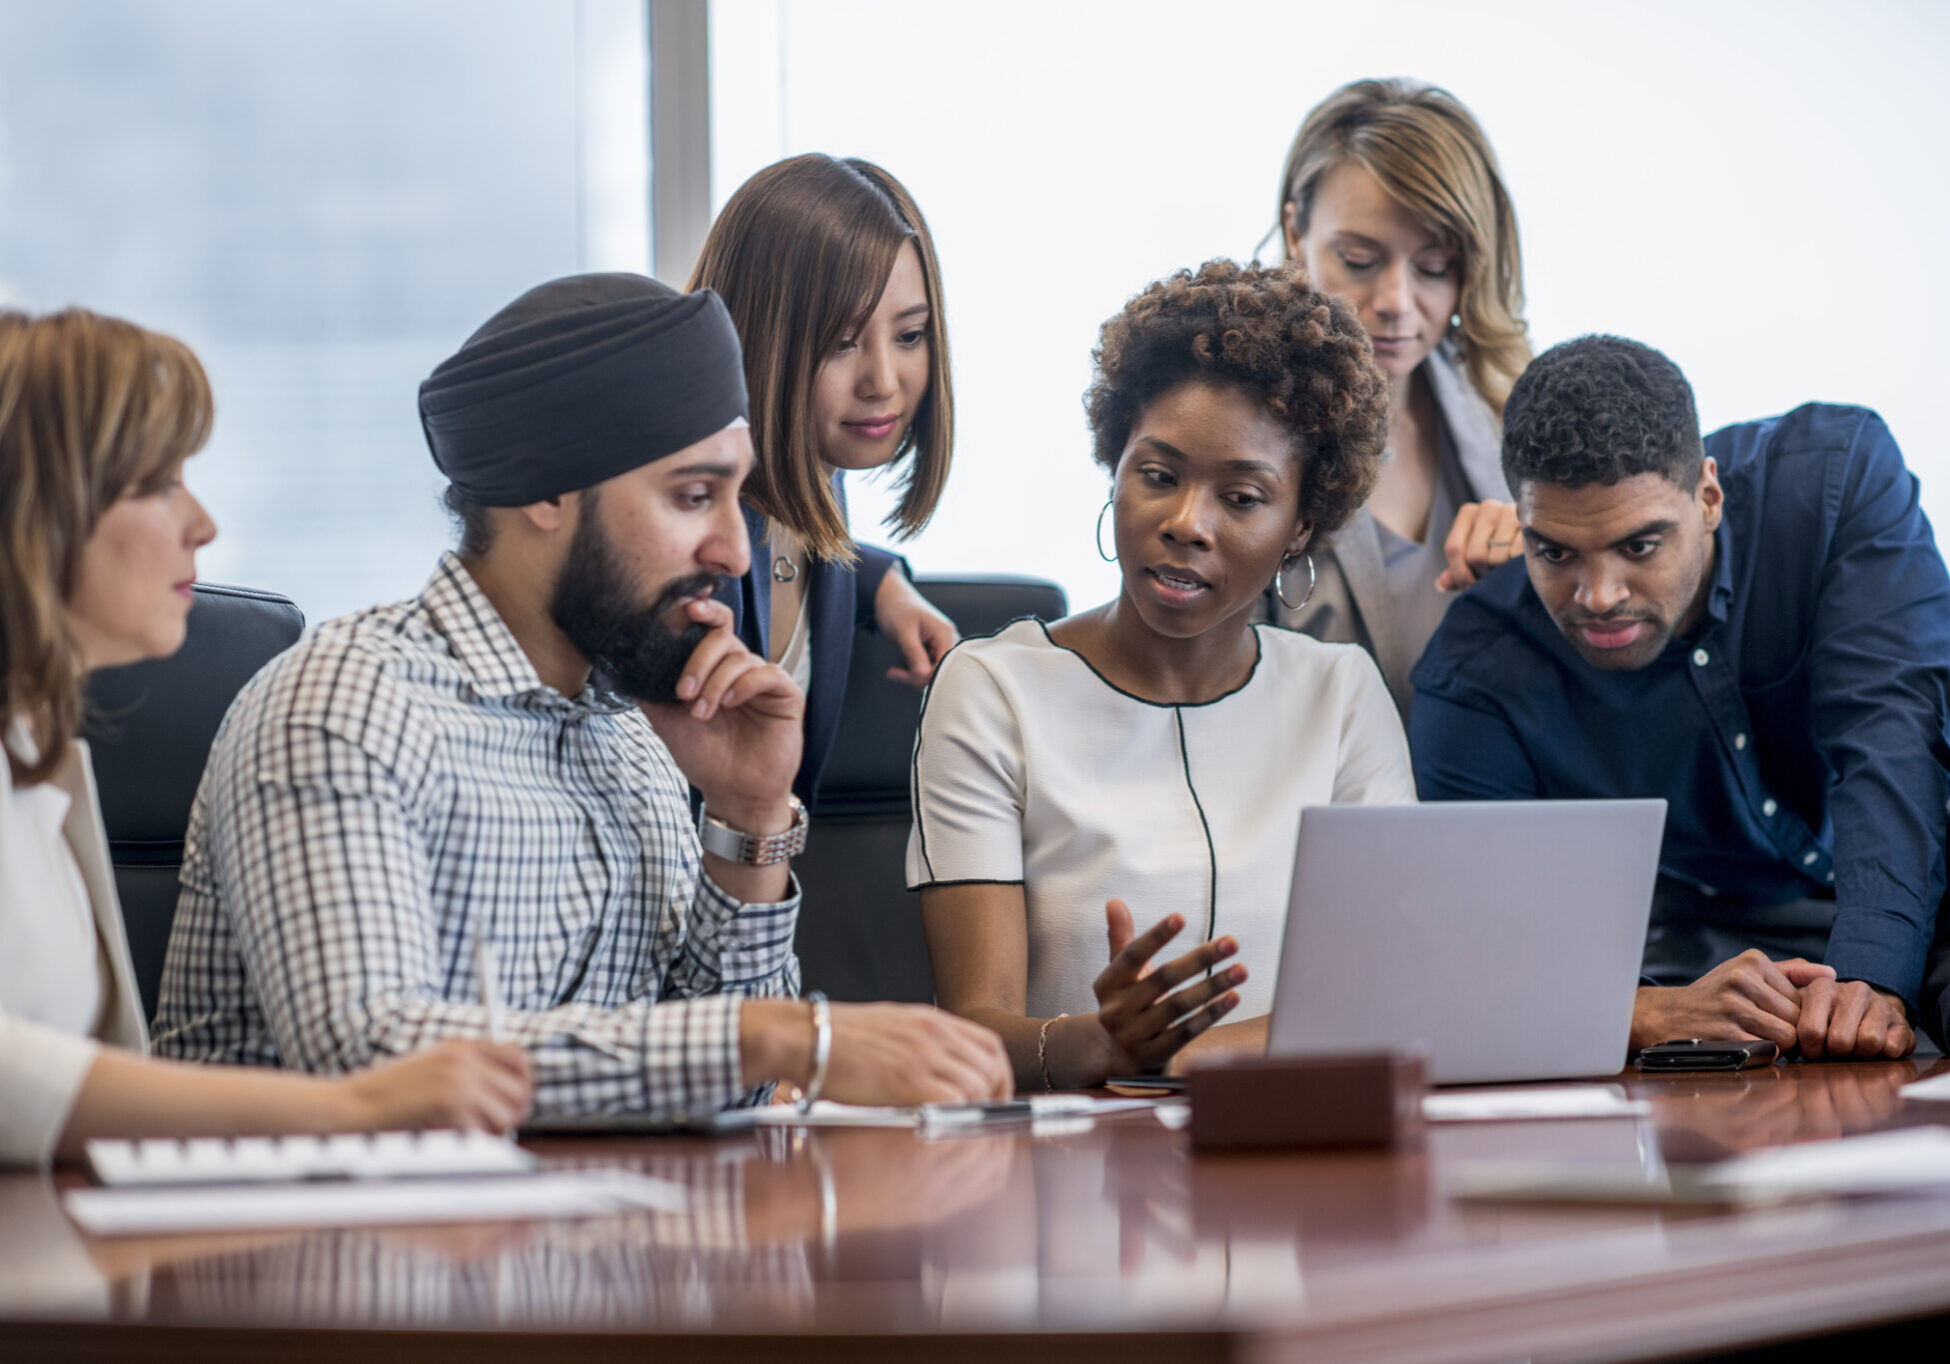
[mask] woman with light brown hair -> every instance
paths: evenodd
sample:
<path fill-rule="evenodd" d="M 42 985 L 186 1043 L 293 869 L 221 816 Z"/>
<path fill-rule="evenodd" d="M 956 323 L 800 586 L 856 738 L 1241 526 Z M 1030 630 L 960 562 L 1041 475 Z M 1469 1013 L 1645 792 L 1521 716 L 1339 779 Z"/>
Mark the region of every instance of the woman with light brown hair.
<path fill-rule="evenodd" d="M 1354 306 L 1391 388 L 1388 445 L 1377 486 L 1364 509 L 1316 559 L 1314 589 L 1297 602 L 1274 599 L 1273 619 L 1325 640 L 1359 643 L 1374 655 L 1404 716 L 1410 701 L 1409 674 L 1455 593 L 1520 552 L 1519 531 L 1499 463 L 1500 416 L 1505 396 L 1529 361 L 1517 221 L 1487 138 L 1467 108 L 1443 89 L 1405 80 L 1362 80 L 1338 89 L 1306 116 L 1289 151 L 1280 184 L 1279 223 L 1285 258 L 1302 263 L 1316 286 Z"/>
<path fill-rule="evenodd" d="M 953 400 L 939 270 L 927 224 L 908 191 L 884 169 L 862 160 L 807 154 L 779 162 L 755 174 L 728 200 L 708 236 L 688 287 L 713 289 L 729 307 L 744 352 L 756 464 L 743 492 L 753 550 L 749 572 L 722 592 L 746 647 L 787 669 L 807 695 L 804 757 L 794 793 L 810 803 L 838 725 L 856 623 L 875 626 L 897 642 L 905 662 L 889 676 L 921 688 L 957 637 L 953 625 L 918 594 L 896 554 L 855 542 L 847 525 L 842 473 L 898 465 L 901 500 L 888 521 L 898 538 L 910 537 L 927 525 L 947 481 L 953 441 Z"/>
<path fill-rule="evenodd" d="M 507 1127 L 526 1111 L 531 1082 L 519 1048 L 455 1042 L 357 1075 L 329 1080 L 150 1060 L 86 744 L 77 737 L 86 671 L 170 654 L 184 641 L 198 551 L 216 528 L 182 480 L 183 463 L 209 438 L 214 408 L 203 367 L 181 342 L 115 319 L 74 309 L 42 317 L 0 310 L 0 749 L 0 1165 L 76 1155 L 89 1137 L 334 1131 L 431 1126 Z"/>

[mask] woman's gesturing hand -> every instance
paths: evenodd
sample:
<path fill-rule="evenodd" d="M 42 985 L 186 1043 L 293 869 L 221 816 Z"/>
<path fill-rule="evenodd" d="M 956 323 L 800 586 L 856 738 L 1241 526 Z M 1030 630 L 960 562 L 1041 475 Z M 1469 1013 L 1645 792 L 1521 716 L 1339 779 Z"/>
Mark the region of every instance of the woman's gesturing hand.
<path fill-rule="evenodd" d="M 1246 967 L 1236 963 L 1220 971 L 1213 968 L 1239 950 L 1235 938 L 1220 937 L 1155 968 L 1150 960 L 1184 928 L 1184 918 L 1174 912 L 1138 936 L 1128 905 L 1114 898 L 1106 903 L 1110 961 L 1092 985 L 1099 1005 L 1098 1021 L 1111 1040 L 1138 1071 L 1160 1071 L 1177 1051 L 1220 1019 L 1240 1002 L 1235 988 L 1247 978 Z M 1198 975 L 1206 978 L 1185 986 Z"/>

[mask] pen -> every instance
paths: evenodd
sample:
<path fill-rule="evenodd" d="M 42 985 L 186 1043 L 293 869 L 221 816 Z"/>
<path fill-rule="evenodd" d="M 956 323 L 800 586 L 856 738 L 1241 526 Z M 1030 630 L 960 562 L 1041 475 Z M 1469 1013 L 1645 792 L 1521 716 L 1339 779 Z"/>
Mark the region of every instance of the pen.
<path fill-rule="evenodd" d="M 505 1042 L 504 1007 L 492 952 L 485 938 L 477 940 L 475 951 L 475 966 L 480 985 L 482 1003 L 487 1011 L 489 1040 L 496 1043 Z"/>

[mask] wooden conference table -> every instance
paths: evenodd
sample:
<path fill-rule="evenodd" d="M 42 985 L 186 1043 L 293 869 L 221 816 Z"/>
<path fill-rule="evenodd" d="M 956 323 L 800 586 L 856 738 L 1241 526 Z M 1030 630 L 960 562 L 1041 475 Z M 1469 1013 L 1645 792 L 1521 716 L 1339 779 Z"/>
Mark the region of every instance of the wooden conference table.
<path fill-rule="evenodd" d="M 1789 1064 L 1741 1074 L 1622 1079 L 1653 1108 L 1647 1118 L 1436 1127 L 1420 1152 L 1192 1157 L 1186 1139 L 1147 1114 L 925 1142 L 901 1129 L 784 1131 L 725 1138 L 559 1139 L 533 1145 L 549 1162 L 618 1164 L 680 1179 L 694 1190 L 691 1212 L 575 1221 L 89 1242 L 65 1222 L 54 1193 L 74 1176 L 0 1176 L 0 1356 L 56 1360 L 111 1356 L 286 1361 L 349 1357 L 434 1361 L 883 1359 L 1108 1361 L 1657 1358 L 1909 1321 L 1932 1333 L 1941 1354 L 1950 1320 L 1950 1197 L 1893 1198 L 1748 1210 L 1464 1202 L 1445 1195 L 1445 1174 L 1462 1162 L 1513 1156 L 1636 1167 L 1929 1121 L 1936 1111 L 1900 1101 L 1897 1086 L 1947 1063 Z"/>

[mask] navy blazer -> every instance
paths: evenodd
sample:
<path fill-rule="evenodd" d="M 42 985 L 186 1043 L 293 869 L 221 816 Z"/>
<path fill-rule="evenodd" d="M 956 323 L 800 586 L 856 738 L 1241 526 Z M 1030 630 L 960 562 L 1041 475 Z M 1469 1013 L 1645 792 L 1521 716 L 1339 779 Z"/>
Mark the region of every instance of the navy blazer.
<path fill-rule="evenodd" d="M 888 570 L 898 563 L 905 572 L 905 561 L 888 550 L 858 544 L 858 562 L 851 566 L 814 559 L 806 566 L 805 609 L 810 612 L 809 629 L 811 660 L 802 762 L 792 790 L 810 808 L 837 731 L 848 680 L 855 627 L 874 624 L 874 598 Z M 765 536 L 765 517 L 748 505 L 743 508 L 751 545 L 751 566 L 743 577 L 725 582 L 717 595 L 733 612 L 734 626 L 745 645 L 761 657 L 768 657 L 772 552 Z"/>

